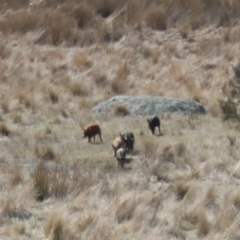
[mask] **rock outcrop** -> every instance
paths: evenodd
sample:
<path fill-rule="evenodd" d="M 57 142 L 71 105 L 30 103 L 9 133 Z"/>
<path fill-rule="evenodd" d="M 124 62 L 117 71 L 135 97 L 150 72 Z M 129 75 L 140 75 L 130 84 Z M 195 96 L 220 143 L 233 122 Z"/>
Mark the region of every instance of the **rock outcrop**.
<path fill-rule="evenodd" d="M 131 96 L 119 95 L 102 102 L 95 106 L 92 110 L 93 114 L 96 115 L 102 114 L 106 114 L 114 110 L 117 106 L 124 105 L 129 111 L 129 115 L 152 115 L 157 114 L 157 115 L 168 112 L 182 114 L 205 114 L 206 112 L 205 108 L 199 103 L 195 101 L 191 100 L 174 98 L 166 97 L 148 96 L 144 95 L 136 96 Z"/>

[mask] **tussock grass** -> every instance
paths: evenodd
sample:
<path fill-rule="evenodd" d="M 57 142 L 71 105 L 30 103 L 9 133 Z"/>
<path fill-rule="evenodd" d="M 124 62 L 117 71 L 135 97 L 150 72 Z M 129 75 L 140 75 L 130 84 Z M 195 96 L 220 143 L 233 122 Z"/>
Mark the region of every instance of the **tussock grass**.
<path fill-rule="evenodd" d="M 135 200 L 130 198 L 126 198 L 121 201 L 117 207 L 115 214 L 115 217 L 119 224 L 120 223 L 124 221 L 129 220 L 134 217 L 134 213 L 136 206 Z"/>
<path fill-rule="evenodd" d="M 27 7 L 29 3 L 29 0 L 22 0 L 18 1 L 12 0 L 6 1 L 8 0 L 4 0 L 1 2 L 1 6 L 4 7 L 4 6 L 11 9 L 17 9 Z"/>
<path fill-rule="evenodd" d="M 45 161 L 40 161 L 34 170 L 31 175 L 33 179 L 35 195 L 37 201 L 42 201 L 46 199 L 51 197 L 60 198 L 60 199 L 64 197 L 68 194 L 75 190 L 78 186 L 77 181 L 81 179 L 79 178 L 76 179 L 77 176 L 73 176 L 69 169 L 65 167 L 61 167 L 56 165 L 49 165 L 45 163 L 43 162 Z M 72 189 L 73 185 L 74 187 L 73 182 L 76 183 L 75 187 L 73 188 Z"/>
<path fill-rule="evenodd" d="M 182 157 L 186 154 L 187 148 L 186 150 L 186 146 L 184 142 L 182 142 L 178 143 L 175 147 L 175 152 L 176 156 L 181 157 Z"/>
<path fill-rule="evenodd" d="M 14 113 L 13 119 L 13 123 L 17 124 L 22 123 L 22 115 L 20 113 L 16 113 L 15 115 Z"/>
<path fill-rule="evenodd" d="M 69 224 L 69 220 L 62 210 L 61 212 L 57 211 L 54 211 L 48 218 L 44 228 L 45 236 L 48 237 L 49 235 L 53 238 L 51 239 L 58 239 L 60 240 L 72 238 Z"/>
<path fill-rule="evenodd" d="M 44 147 L 39 146 L 35 146 L 35 155 L 37 159 L 48 160 L 54 160 L 56 159 L 56 155 L 53 149 L 49 146 L 42 146 Z"/>
<path fill-rule="evenodd" d="M 40 16 L 39 15 L 38 16 L 39 12 L 28 12 L 25 10 L 20 10 L 20 11 L 7 15 L 6 18 L 0 21 L 0 27 L 3 33 L 6 34 L 11 34 L 17 32 L 24 34 L 24 33 L 35 30 L 36 29 L 39 27 L 39 20 Z"/>
<path fill-rule="evenodd" d="M 86 54 L 82 53 L 78 53 L 79 54 L 75 54 L 73 57 L 72 62 L 73 66 L 77 68 L 77 69 L 81 69 L 81 67 L 83 67 L 87 68 L 87 69 L 92 67 L 93 63 L 92 62 Z"/>
<path fill-rule="evenodd" d="M 4 59 L 8 58 L 11 54 L 11 49 L 7 47 L 6 47 L 4 43 L 0 43 L 0 56 L 3 60 Z"/>
<path fill-rule="evenodd" d="M 180 215 L 180 220 L 179 224 L 180 224 L 182 230 L 189 231 L 195 230 L 197 228 L 198 220 L 198 212 L 197 214 L 196 210 L 191 209 L 189 210 L 185 210 L 181 216 Z"/>
<path fill-rule="evenodd" d="M 224 209 L 221 209 L 218 216 L 216 216 L 216 220 L 215 227 L 218 231 L 222 232 L 222 233 L 226 231 L 226 229 L 228 229 L 233 222 L 237 214 L 236 210 L 227 205 L 223 206 Z"/>
<path fill-rule="evenodd" d="M 95 216 L 96 218 L 95 214 L 91 212 L 92 213 L 86 214 L 88 215 L 83 215 L 79 220 L 79 221 L 77 225 L 77 232 L 81 233 L 85 231 L 89 226 L 90 228 L 90 226 L 94 221 Z"/>
<path fill-rule="evenodd" d="M 215 205 L 217 202 L 217 196 L 218 198 L 216 188 L 214 186 L 210 186 L 207 190 L 204 197 L 203 202 L 204 206 L 210 207 L 210 208 L 214 206 L 215 206 Z"/>
<path fill-rule="evenodd" d="M 26 225 L 22 223 L 18 224 L 16 224 L 16 227 L 15 225 L 14 229 L 19 235 L 24 235 L 26 233 L 27 229 L 26 230 Z"/>
<path fill-rule="evenodd" d="M 142 45 L 141 48 L 141 52 L 146 59 L 152 60 L 153 63 L 156 64 L 158 63 L 158 59 L 160 54 L 157 49 L 153 49 L 150 47 L 146 45 Z M 155 78 L 153 77 L 152 77 L 153 79 Z"/>
<path fill-rule="evenodd" d="M 130 112 L 127 106 L 125 105 L 117 105 L 114 109 L 114 113 L 116 116 L 120 116 L 122 117 L 126 116 L 130 114 Z"/>
<path fill-rule="evenodd" d="M 199 237 L 203 237 L 207 236 L 210 230 L 210 226 L 208 221 L 206 212 L 203 210 L 199 212 L 198 223 L 198 233 L 197 233 Z"/>
<path fill-rule="evenodd" d="M 104 87 L 107 82 L 107 78 L 106 74 L 100 72 L 102 71 L 99 70 L 95 70 L 93 73 L 93 77 L 95 82 L 97 86 L 101 86 Z"/>
<path fill-rule="evenodd" d="M 116 2 L 112 0 L 96 0 L 98 1 L 94 1 L 92 2 L 96 5 L 94 6 L 97 13 L 98 14 L 102 17 L 105 18 L 109 17 L 110 15 L 114 13 L 115 10 L 117 10 L 118 5 L 122 4 L 120 0 L 119 3 Z"/>
<path fill-rule="evenodd" d="M 51 104 L 55 104 L 58 103 L 59 99 L 59 95 L 55 90 L 51 89 L 48 90 L 48 94 L 50 101 L 53 103 Z"/>
<path fill-rule="evenodd" d="M 82 85 L 84 84 L 78 83 L 74 83 L 70 85 L 69 88 L 71 93 L 75 96 L 86 96 L 88 93 L 87 89 Z"/>
<path fill-rule="evenodd" d="M 144 152 L 145 156 L 149 158 L 155 155 L 157 152 L 159 146 L 159 142 L 153 137 L 152 136 L 150 137 L 150 136 L 148 137 L 143 140 L 143 144 Z"/>
<path fill-rule="evenodd" d="M 161 154 L 163 158 L 167 161 L 175 161 L 175 157 L 174 148 L 173 149 L 172 145 L 168 145 L 163 147 L 162 152 Z"/>
<path fill-rule="evenodd" d="M 229 197 L 231 202 L 232 202 L 234 206 L 238 209 L 240 208 L 240 195 L 239 191 L 236 190 L 232 192 Z"/>
<path fill-rule="evenodd" d="M 187 39 L 190 33 L 190 30 L 188 26 L 186 24 L 185 26 L 183 25 L 179 30 L 180 35 L 183 39 Z"/>
<path fill-rule="evenodd" d="M 23 173 L 19 166 L 15 165 L 13 165 L 10 169 L 10 178 L 9 180 L 11 185 L 14 186 L 18 185 L 19 184 L 23 183 L 24 177 L 23 178 Z"/>
<path fill-rule="evenodd" d="M 187 193 L 189 189 L 189 184 L 183 181 L 180 181 L 176 183 L 174 187 L 175 191 L 176 199 L 178 200 L 182 200 L 185 196 Z"/>
<path fill-rule="evenodd" d="M 190 203 L 191 202 L 193 203 L 195 200 L 197 196 L 198 188 L 198 186 L 196 182 L 194 181 L 190 181 L 189 183 L 189 187 L 186 193 L 184 198 Z"/>
<path fill-rule="evenodd" d="M 33 184 L 34 182 L 34 188 L 36 196 L 36 200 L 38 201 L 42 201 L 46 199 L 49 195 L 49 173 L 47 168 L 44 164 L 43 162 L 40 162 L 35 169 L 32 174 Z"/>
<path fill-rule="evenodd" d="M 223 118 L 224 120 L 233 119 L 238 119 L 238 115 L 237 106 L 236 102 L 233 101 L 233 99 L 229 99 L 231 98 L 227 99 L 227 101 L 220 101 L 220 106 L 223 114 Z"/>
<path fill-rule="evenodd" d="M 87 4 L 85 3 L 77 5 L 72 5 L 74 6 L 72 10 L 72 15 L 75 20 L 77 23 L 78 28 L 85 28 L 89 26 L 91 26 L 93 20 L 93 16 L 94 17 L 92 8 Z"/>
<path fill-rule="evenodd" d="M 127 63 L 125 63 L 119 68 L 114 79 L 113 79 L 111 83 L 111 87 L 114 93 L 121 94 L 125 93 L 127 89 L 128 85 L 128 81 L 129 69 L 127 65 Z"/>
<path fill-rule="evenodd" d="M 11 134 L 11 132 L 9 128 L 6 124 L 2 123 L 0 125 L 0 134 L 7 137 Z"/>
<path fill-rule="evenodd" d="M 168 1 L 147 0 L 141 1 L 131 0 L 127 2 L 110 0 L 72 1 L 59 1 L 51 0 L 30 6 L 28 1 L 2 0 L 0 4 L 0 92 L 2 105 L 0 120 L 9 131 L 0 130 L 0 135 L 12 137 L 0 137 L 0 182 L 1 222 L 0 231 L 6 239 L 44 238 L 55 239 L 156 239 L 160 236 L 165 239 L 216 239 L 220 237 L 230 239 L 238 236 L 239 197 L 236 184 L 240 176 L 238 158 L 239 122 L 235 120 L 239 113 L 238 59 L 239 51 L 239 28 L 236 23 L 240 10 L 239 0 L 226 1 L 222 4 L 215 0 L 209 2 L 184 0 Z M 210 113 L 202 117 L 178 115 L 167 113 L 163 116 L 164 135 L 160 137 L 151 136 L 146 123 L 146 117 L 140 116 L 117 117 L 113 114 L 104 113 L 100 116 L 94 116 L 91 111 L 93 106 L 116 94 L 141 95 L 148 94 L 198 100 Z M 112 157 L 111 140 L 125 129 L 135 132 L 135 151 L 130 156 L 132 161 L 125 170 L 118 169 L 116 159 Z M 88 144 L 82 138 L 82 131 L 78 123 L 86 123 L 95 122 L 100 124 L 105 144 Z M 231 100 L 225 112 L 236 117 L 223 122 L 221 116 L 225 114 L 218 102 L 226 97 Z"/>
<path fill-rule="evenodd" d="M 4 99 L 1 103 L 1 108 L 3 112 L 4 113 L 8 113 L 9 111 L 9 100 L 8 99 Z"/>
<path fill-rule="evenodd" d="M 166 9 L 165 9 L 162 7 L 152 7 L 154 8 L 150 8 L 146 13 L 146 22 L 148 26 L 155 30 L 166 30 L 167 26 L 166 17 Z"/>
<path fill-rule="evenodd" d="M 27 91 L 24 91 L 20 93 L 19 94 L 17 97 L 19 101 L 20 104 L 24 104 L 22 105 L 27 108 L 31 108 L 34 109 L 35 105 L 35 104 L 34 100 L 30 97 L 29 96 L 27 93 Z"/>

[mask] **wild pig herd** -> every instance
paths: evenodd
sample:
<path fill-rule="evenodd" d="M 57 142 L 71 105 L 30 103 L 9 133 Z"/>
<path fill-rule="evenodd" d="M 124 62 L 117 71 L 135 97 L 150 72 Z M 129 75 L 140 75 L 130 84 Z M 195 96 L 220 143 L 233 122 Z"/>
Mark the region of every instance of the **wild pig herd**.
<path fill-rule="evenodd" d="M 135 139 L 134 134 L 130 131 L 125 131 L 121 133 L 120 132 L 118 137 L 117 137 L 112 141 L 111 145 L 113 149 L 113 154 L 116 158 L 118 162 L 118 165 L 122 167 L 123 168 L 126 161 L 126 155 L 134 150 L 134 145 Z M 95 136 L 99 134 L 100 141 L 103 142 L 102 138 L 101 137 L 101 130 L 99 125 L 97 124 L 91 124 L 83 128 L 83 138 L 88 138 L 88 142 L 92 143 L 91 139 L 93 138 L 93 142 L 95 143 Z M 152 133 L 152 135 L 155 135 L 155 129 L 157 126 L 159 133 L 161 136 L 161 132 L 160 128 L 161 124 L 160 120 L 158 116 L 155 115 L 150 118 L 147 118 L 148 126 Z"/>

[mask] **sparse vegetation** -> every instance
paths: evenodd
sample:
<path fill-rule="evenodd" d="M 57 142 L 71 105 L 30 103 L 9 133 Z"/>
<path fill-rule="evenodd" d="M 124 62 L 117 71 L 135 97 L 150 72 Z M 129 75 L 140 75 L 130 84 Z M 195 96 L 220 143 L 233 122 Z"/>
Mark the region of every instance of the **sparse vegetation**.
<path fill-rule="evenodd" d="M 37 158 L 37 159 L 48 160 L 54 160 L 56 157 L 56 155 L 53 149 L 49 146 L 45 146 L 41 147 L 37 146 L 35 148 L 35 154 Z"/>
<path fill-rule="evenodd" d="M 87 95 L 87 91 L 83 86 L 82 84 L 78 83 L 74 83 L 70 85 L 70 89 L 71 93 L 75 96 L 85 96 Z"/>
<path fill-rule="evenodd" d="M 145 156 L 150 158 L 150 157 L 154 156 L 157 152 L 157 150 L 159 146 L 159 144 L 157 140 L 152 137 L 150 137 L 150 136 L 146 138 L 143 143 L 144 151 Z"/>
<path fill-rule="evenodd" d="M 125 105 L 117 105 L 114 110 L 114 114 L 117 116 L 122 116 L 122 117 L 126 116 L 130 114 L 130 112 L 127 106 Z"/>
<path fill-rule="evenodd" d="M 0 134 L 4 136 L 9 136 L 11 132 L 7 125 L 3 123 L 1 123 L 0 126 Z"/>
<path fill-rule="evenodd" d="M 59 99 L 59 97 L 56 91 L 55 91 L 51 89 L 49 91 L 49 97 L 50 101 L 54 104 L 58 103 Z"/>

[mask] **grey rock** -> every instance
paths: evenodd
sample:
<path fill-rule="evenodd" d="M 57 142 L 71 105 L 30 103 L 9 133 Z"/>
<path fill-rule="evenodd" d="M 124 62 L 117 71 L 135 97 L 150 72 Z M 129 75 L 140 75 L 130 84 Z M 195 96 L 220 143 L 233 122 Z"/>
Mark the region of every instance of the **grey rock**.
<path fill-rule="evenodd" d="M 95 106 L 92 110 L 93 114 L 96 115 L 106 114 L 112 111 L 116 106 L 121 105 L 125 105 L 128 109 L 130 111 L 130 115 L 152 115 L 156 114 L 157 115 L 168 112 L 182 114 L 206 114 L 205 108 L 199 103 L 195 101 L 191 100 L 174 98 L 166 97 L 148 96 L 148 95 L 133 96 L 119 95 L 102 102 Z"/>

